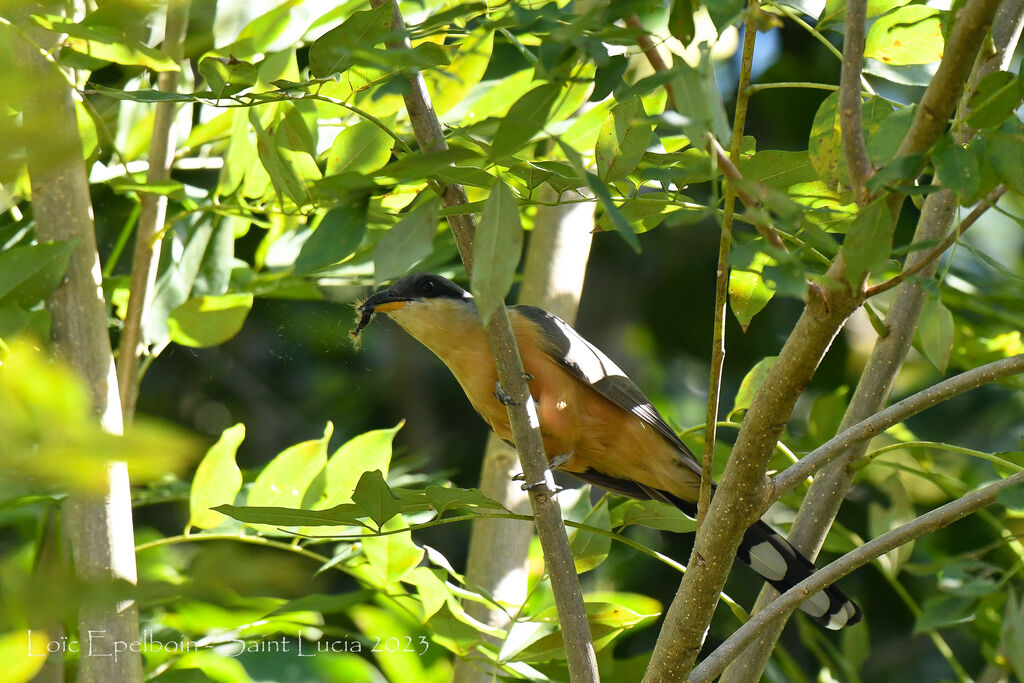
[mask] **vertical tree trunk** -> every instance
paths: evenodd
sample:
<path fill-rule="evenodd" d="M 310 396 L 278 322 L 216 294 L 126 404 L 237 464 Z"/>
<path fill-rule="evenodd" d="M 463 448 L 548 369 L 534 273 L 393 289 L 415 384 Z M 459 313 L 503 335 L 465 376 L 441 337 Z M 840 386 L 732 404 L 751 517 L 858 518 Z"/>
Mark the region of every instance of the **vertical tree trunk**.
<path fill-rule="evenodd" d="M 92 391 L 94 412 L 103 429 L 115 435 L 123 431 L 115 367 L 107 329 L 99 260 L 95 239 L 92 209 L 75 109 L 69 85 L 52 62 L 47 61 L 37 49 L 19 40 L 17 48 L 34 87 L 25 93 L 23 111 L 27 159 L 38 240 L 78 241 L 64 281 L 46 304 L 52 318 L 53 349 L 83 377 Z M 64 517 L 78 579 L 87 583 L 113 580 L 136 581 L 131 502 L 127 470 L 124 463 L 110 463 L 99 476 L 104 494 L 97 496 L 71 495 L 66 502 Z M 111 602 L 108 591 L 100 591 L 104 598 L 79 604 L 79 636 L 83 649 L 78 679 L 87 683 L 130 682 L 142 679 L 141 656 L 127 650 L 112 657 L 116 643 L 130 644 L 139 640 L 137 609 L 132 601 Z"/>

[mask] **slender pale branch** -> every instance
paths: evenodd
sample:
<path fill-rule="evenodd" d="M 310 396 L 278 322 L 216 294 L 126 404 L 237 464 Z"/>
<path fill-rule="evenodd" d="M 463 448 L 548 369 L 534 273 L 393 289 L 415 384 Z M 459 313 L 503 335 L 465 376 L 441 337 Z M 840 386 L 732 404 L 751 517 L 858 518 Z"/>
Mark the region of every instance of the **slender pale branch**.
<path fill-rule="evenodd" d="M 933 510 L 871 541 L 831 563 L 787 591 L 750 619 L 691 673 L 689 682 L 710 681 L 722 671 L 728 663 L 764 629 L 785 616 L 806 599 L 866 563 L 917 538 L 942 528 L 995 501 L 999 492 L 1006 488 L 1024 483 L 1024 471 L 967 494 L 961 498 Z"/>
<path fill-rule="evenodd" d="M 582 594 L 560 509 L 549 485 L 530 488 L 530 498 L 556 604 L 571 680 L 581 682 L 598 680 L 597 662 Z M 486 330 L 501 386 L 511 399 L 507 412 L 526 482 L 544 482 L 551 478 L 536 415 L 536 406 L 530 394 L 517 344 L 506 309 L 503 305 L 492 316 Z M 408 80 L 409 87 L 403 98 L 419 145 L 424 152 L 448 149 L 442 129 L 431 103 L 422 74 L 417 71 Z M 472 247 L 476 224 L 472 213 L 448 215 L 448 220 L 467 272 L 472 270 Z M 446 186 L 442 201 L 445 206 L 468 203 L 466 192 L 460 184 L 453 183 Z M 369 0 L 373 8 L 389 4 L 393 7 L 392 29 L 396 34 L 405 36 L 405 25 L 395 0 Z M 410 41 L 404 37 L 391 46 L 407 47 Z"/>
<path fill-rule="evenodd" d="M 144 351 L 142 326 L 151 290 L 154 284 L 160 257 L 160 238 L 165 222 L 168 199 L 164 194 L 144 193 L 140 199 L 141 206 L 137 228 L 128 304 L 119 349 L 117 366 L 122 415 L 126 423 L 130 423 L 134 416 L 140 381 L 139 366 Z M 156 184 L 169 178 L 175 150 L 175 121 L 179 103 L 171 102 L 158 102 L 155 106 L 155 115 L 149 153 L 149 165 L 146 178 L 147 184 Z M 178 65 L 182 62 L 190 4 L 188 0 L 169 0 L 167 7 L 164 47 L 165 54 Z M 174 94 L 179 86 L 180 70 L 160 72 L 157 82 L 157 91 Z"/>
<path fill-rule="evenodd" d="M 846 7 L 845 32 L 839 103 L 841 126 L 841 137 L 852 188 L 858 204 L 864 206 L 871 200 L 865 183 L 873 171 L 867 150 L 862 128 L 861 113 L 862 107 L 860 86 L 864 53 L 867 0 L 849 0 Z"/>
<path fill-rule="evenodd" d="M 856 443 L 880 434 L 890 427 L 926 409 L 953 397 L 997 380 L 1024 372 L 1024 353 L 983 365 L 943 381 L 902 400 L 843 431 L 804 457 L 799 462 L 780 473 L 772 480 L 773 490 L 768 503 L 774 502 L 805 479 L 841 455 Z"/>
<path fill-rule="evenodd" d="M 951 231 L 943 241 L 931 250 L 921 259 L 910 265 L 898 274 L 889 280 L 867 288 L 865 292 L 865 298 L 869 298 L 896 287 L 908 278 L 914 275 L 936 260 L 960 238 L 987 210 L 993 206 L 1006 191 L 1006 186 L 1000 185 L 982 200 L 968 216 L 963 219 L 955 230 Z"/>
<path fill-rule="evenodd" d="M 1002 0 L 970 0 L 958 13 L 950 36 L 944 48 L 944 56 L 934 76 L 925 91 L 916 112 L 915 117 L 895 156 L 925 153 L 935 142 L 945 129 L 958 103 L 975 61 L 975 57 L 985 38 L 994 15 Z"/>
<path fill-rule="evenodd" d="M 738 153 L 731 156 L 726 154 L 724 150 L 715 138 L 709 136 L 707 147 L 708 152 L 715 155 L 718 165 L 724 176 L 728 179 L 736 194 L 747 207 L 756 208 L 761 205 L 760 201 L 745 190 L 742 184 L 743 178 L 735 164 L 738 159 Z M 758 222 L 754 224 L 755 229 L 772 246 L 783 251 L 788 251 L 776 230 L 770 225 Z M 737 144 L 734 135 L 733 148 Z M 749 97 L 743 97 L 745 102 Z"/>

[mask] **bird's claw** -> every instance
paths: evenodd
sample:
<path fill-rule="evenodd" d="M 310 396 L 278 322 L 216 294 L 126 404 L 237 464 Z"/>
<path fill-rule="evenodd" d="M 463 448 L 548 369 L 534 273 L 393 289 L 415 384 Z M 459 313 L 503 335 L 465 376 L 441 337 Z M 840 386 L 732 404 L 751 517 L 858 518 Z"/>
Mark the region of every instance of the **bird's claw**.
<path fill-rule="evenodd" d="M 519 404 L 504 390 L 499 382 L 495 382 L 495 389 L 493 394 L 499 402 L 506 406 L 518 406 Z"/>
<path fill-rule="evenodd" d="M 548 489 L 553 495 L 558 493 L 564 490 L 563 487 L 559 486 L 551 481 L 541 481 L 529 484 L 525 483 L 520 486 L 523 491 L 529 491 L 537 488 L 544 487 Z"/>

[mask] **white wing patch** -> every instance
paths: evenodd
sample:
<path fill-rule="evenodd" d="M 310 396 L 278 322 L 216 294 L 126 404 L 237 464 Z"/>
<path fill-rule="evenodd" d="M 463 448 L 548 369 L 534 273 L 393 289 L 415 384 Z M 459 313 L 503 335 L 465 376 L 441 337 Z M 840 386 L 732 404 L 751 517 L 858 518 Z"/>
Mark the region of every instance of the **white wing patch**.
<path fill-rule="evenodd" d="M 595 384 L 606 377 L 615 376 L 627 377 L 625 373 L 609 358 L 605 354 L 588 342 L 571 327 L 557 316 L 551 316 L 550 322 L 559 328 L 568 343 L 569 347 L 565 354 L 565 360 L 574 366 L 591 385 Z"/>

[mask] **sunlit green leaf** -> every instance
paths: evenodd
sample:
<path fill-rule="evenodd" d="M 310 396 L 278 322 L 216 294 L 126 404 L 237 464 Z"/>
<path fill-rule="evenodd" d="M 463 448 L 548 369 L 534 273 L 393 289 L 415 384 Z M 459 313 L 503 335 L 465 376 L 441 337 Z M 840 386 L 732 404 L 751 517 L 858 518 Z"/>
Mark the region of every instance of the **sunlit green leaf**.
<path fill-rule="evenodd" d="M 43 301 L 60 283 L 68 267 L 69 260 L 77 242 L 47 242 L 31 245 L 15 246 L 0 253 L 0 303 L 15 303 L 24 308 L 28 308 Z"/>
<path fill-rule="evenodd" d="M 730 414 L 749 409 L 757 392 L 766 379 L 768 371 L 777 359 L 777 356 L 768 356 L 757 362 L 745 375 L 738 391 Z"/>
<path fill-rule="evenodd" d="M 437 232 L 440 203 L 435 196 L 421 202 L 418 206 L 402 216 L 401 220 L 387 231 L 381 238 L 374 249 L 374 277 L 377 282 L 381 283 L 402 275 L 431 253 L 433 240 Z"/>
<path fill-rule="evenodd" d="M 744 332 L 755 315 L 763 309 L 775 294 L 775 288 L 764 279 L 762 271 L 766 265 L 773 265 L 776 261 L 765 252 L 756 251 L 752 261 L 744 268 L 733 266 L 729 273 L 728 293 L 730 306 Z"/>
<path fill-rule="evenodd" d="M 882 16 L 871 25 L 866 38 L 864 57 L 876 59 L 886 64 L 895 65 L 928 64 L 940 60 L 943 54 L 944 44 L 940 23 L 940 11 L 924 5 L 907 5 Z"/>
<path fill-rule="evenodd" d="M 171 340 L 181 345 L 193 347 L 206 347 L 218 345 L 232 338 L 240 331 L 253 304 L 253 293 L 245 294 L 229 294 L 218 296 L 203 296 L 189 299 L 171 311 L 168 321 Z"/>
<path fill-rule="evenodd" d="M 378 170 L 386 164 L 391 155 L 391 148 L 395 144 L 393 138 L 371 121 L 362 121 L 346 128 L 338 134 L 327 154 L 326 167 L 326 175 L 333 175 L 347 172 L 370 173 Z"/>
<path fill-rule="evenodd" d="M 546 124 L 548 115 L 562 89 L 556 84 L 547 83 L 539 86 L 520 97 L 501 120 L 492 140 L 491 153 L 492 158 L 501 158 L 517 151 L 529 142 Z"/>
<path fill-rule="evenodd" d="M 635 96 L 620 103 L 613 108 L 599 135 L 595 152 L 599 177 L 605 182 L 623 178 L 635 169 L 646 151 L 651 137 L 652 127 L 646 120 L 646 114 L 639 97 Z"/>
<path fill-rule="evenodd" d="M 381 586 L 390 586 L 401 580 L 420 563 L 425 551 L 413 542 L 409 531 L 398 533 L 390 533 L 383 535 L 366 535 L 362 541 L 363 550 L 372 568 L 375 572 Z M 381 531 L 391 532 L 409 527 L 402 517 L 398 516 L 393 518 L 382 526 Z"/>
<path fill-rule="evenodd" d="M 335 73 L 344 73 L 356 63 L 354 56 L 358 51 L 371 49 L 389 33 L 391 28 L 392 6 L 386 3 L 376 8 L 353 12 L 342 24 L 324 34 L 314 42 L 309 51 L 309 68 L 312 75 L 319 78 Z"/>
<path fill-rule="evenodd" d="M 211 529 L 221 524 L 225 519 L 224 515 L 209 509 L 218 505 L 233 502 L 242 485 L 242 474 L 235 461 L 237 450 L 245 436 L 245 425 L 237 424 L 225 430 L 216 444 L 211 447 L 199 465 L 193 478 L 189 503 L 190 509 L 190 517 L 188 525 L 200 529 Z"/>
<path fill-rule="evenodd" d="M 517 199 L 510 187 L 499 178 L 485 204 L 474 242 L 473 271 L 471 277 L 471 287 L 479 314 L 485 326 L 493 314 L 503 303 L 506 295 L 511 287 L 520 258 L 524 239 Z"/>
<path fill-rule="evenodd" d="M 326 449 L 333 430 L 333 424 L 328 422 L 322 438 L 306 441 L 292 446 L 281 452 L 260 472 L 249 491 L 246 501 L 247 506 L 258 507 L 283 507 L 298 508 L 302 507 L 315 480 L 322 475 L 327 459 Z"/>

